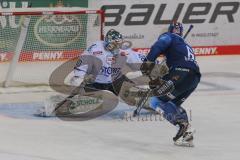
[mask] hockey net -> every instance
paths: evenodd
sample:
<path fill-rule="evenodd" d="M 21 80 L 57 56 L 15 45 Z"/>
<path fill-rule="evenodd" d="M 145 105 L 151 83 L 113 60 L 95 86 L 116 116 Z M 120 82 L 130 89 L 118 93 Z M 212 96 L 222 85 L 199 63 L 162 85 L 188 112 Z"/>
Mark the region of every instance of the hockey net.
<path fill-rule="evenodd" d="M 63 7 L 61 8 L 34 8 L 16 9 L 12 10 L 6 9 L 0 11 L 0 84 L 6 87 L 10 86 L 49 85 L 49 77 L 53 71 L 67 61 L 79 56 L 92 42 L 99 40 L 103 38 L 103 34 L 104 12 L 100 10 L 88 10 L 76 7 L 68 8 Z"/>

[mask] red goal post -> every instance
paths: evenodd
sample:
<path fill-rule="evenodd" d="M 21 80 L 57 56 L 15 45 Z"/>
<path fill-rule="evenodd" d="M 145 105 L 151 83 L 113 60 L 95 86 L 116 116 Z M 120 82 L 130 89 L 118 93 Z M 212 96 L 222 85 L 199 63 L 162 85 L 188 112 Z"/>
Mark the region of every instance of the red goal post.
<path fill-rule="evenodd" d="M 60 7 L 58 8 L 53 8 L 55 9 L 49 8 L 24 8 L 6 9 L 2 9 L 0 12 L 0 16 L 28 16 L 26 15 L 32 16 L 53 15 L 66 15 L 83 14 L 99 14 L 101 19 L 101 32 L 100 39 L 103 39 L 104 35 L 103 32 L 104 16 L 104 11 L 102 10 L 90 10 L 92 9 L 84 10 L 79 10 L 82 9 L 86 9 L 84 8 L 73 7 L 69 8 L 65 7 Z M 66 11 L 67 10 L 69 11 Z"/>
<path fill-rule="evenodd" d="M 102 40 L 104 36 L 103 32 L 104 22 L 104 11 L 100 10 L 94 10 L 76 7 L 59 7 L 55 8 L 26 8 L 4 9 L 0 10 L 0 72 L 3 73 L 0 77 L 0 83 L 6 87 L 14 85 L 47 85 L 49 77 L 54 69 L 71 58 L 77 57 L 88 46 L 95 41 Z"/>

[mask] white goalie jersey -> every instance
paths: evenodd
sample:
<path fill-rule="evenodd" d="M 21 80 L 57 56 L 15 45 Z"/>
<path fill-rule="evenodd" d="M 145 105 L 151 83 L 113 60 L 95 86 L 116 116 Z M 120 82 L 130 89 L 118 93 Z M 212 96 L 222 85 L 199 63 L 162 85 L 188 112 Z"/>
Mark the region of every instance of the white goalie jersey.
<path fill-rule="evenodd" d="M 98 41 L 94 43 L 87 49 L 84 52 L 80 57 L 74 69 L 74 75 L 75 77 L 84 78 L 85 74 L 90 74 L 95 75 L 95 82 L 98 83 L 102 83 L 104 84 L 111 83 L 116 79 L 120 78 L 122 76 L 124 67 L 128 66 L 133 70 L 138 70 L 141 64 L 145 58 L 145 55 L 134 51 L 132 49 L 128 49 L 124 50 L 120 49 L 119 48 L 118 53 L 114 54 L 104 48 L 104 41 Z"/>

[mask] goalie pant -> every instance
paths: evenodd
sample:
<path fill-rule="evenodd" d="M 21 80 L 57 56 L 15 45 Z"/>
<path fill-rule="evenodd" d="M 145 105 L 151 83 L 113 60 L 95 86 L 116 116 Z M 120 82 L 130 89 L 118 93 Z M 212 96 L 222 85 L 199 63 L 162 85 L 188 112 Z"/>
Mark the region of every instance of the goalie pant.
<path fill-rule="evenodd" d="M 86 92 L 89 92 L 101 90 L 106 90 L 110 91 L 116 95 L 118 95 L 121 89 L 122 85 L 125 81 L 132 83 L 134 83 L 124 75 L 122 75 L 122 76 L 114 81 L 112 82 L 114 83 L 99 83 L 97 82 L 86 84 L 84 89 L 85 89 Z"/>
<path fill-rule="evenodd" d="M 151 97 L 150 100 L 150 107 L 156 110 L 158 106 L 161 110 L 162 110 L 164 118 L 174 125 L 178 124 L 180 122 L 188 122 L 188 118 L 187 114 L 185 110 L 181 105 L 196 88 L 199 82 L 201 77 L 200 73 L 195 71 L 195 70 L 185 68 L 181 68 L 175 67 L 177 68 L 172 68 L 170 69 L 168 74 L 163 77 L 163 79 L 167 81 L 170 80 L 174 83 L 175 89 L 171 92 L 164 96 L 155 97 Z"/>

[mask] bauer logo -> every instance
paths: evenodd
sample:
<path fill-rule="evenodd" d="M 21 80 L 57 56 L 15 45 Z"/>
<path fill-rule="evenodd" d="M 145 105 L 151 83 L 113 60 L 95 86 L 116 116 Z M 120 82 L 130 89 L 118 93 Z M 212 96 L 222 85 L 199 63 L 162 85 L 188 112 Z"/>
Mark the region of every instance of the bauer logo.
<path fill-rule="evenodd" d="M 81 23 L 78 18 L 78 17 L 71 15 L 46 15 L 42 17 L 36 22 L 36 23 L 34 27 L 34 34 L 39 41 L 45 45 L 55 47 L 60 47 L 68 45 L 72 43 L 78 39 L 81 34 L 83 27 Z"/>

